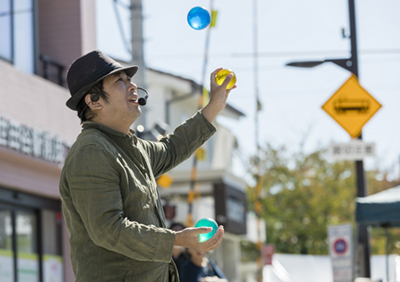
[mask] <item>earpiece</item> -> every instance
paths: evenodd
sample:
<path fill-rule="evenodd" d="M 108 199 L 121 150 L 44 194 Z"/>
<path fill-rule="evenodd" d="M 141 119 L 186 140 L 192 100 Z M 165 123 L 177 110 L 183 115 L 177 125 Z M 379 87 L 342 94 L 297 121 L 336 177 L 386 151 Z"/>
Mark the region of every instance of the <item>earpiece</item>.
<path fill-rule="evenodd" d="M 86 104 L 82 111 L 79 114 L 78 112 L 78 117 L 81 118 L 83 114 L 89 105 L 89 104 L 93 102 L 97 102 L 100 98 L 99 94 L 97 93 L 92 93 L 90 97 L 91 101 L 90 102 Z"/>
<path fill-rule="evenodd" d="M 98 101 L 100 97 L 98 93 L 92 93 L 90 97 L 91 98 L 91 102 L 97 102 Z"/>

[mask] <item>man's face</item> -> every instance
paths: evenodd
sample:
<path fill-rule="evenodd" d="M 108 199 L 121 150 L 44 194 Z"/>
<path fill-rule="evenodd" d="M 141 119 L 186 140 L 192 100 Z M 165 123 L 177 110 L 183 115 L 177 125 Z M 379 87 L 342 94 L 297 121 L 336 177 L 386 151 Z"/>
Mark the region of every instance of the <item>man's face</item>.
<path fill-rule="evenodd" d="M 141 114 L 141 110 L 139 104 L 138 105 L 137 86 L 131 80 L 131 78 L 124 72 L 123 71 L 107 76 L 103 81 L 103 85 L 104 91 L 109 94 L 108 103 L 104 103 L 103 107 L 103 111 L 107 118 L 111 119 L 118 123 L 118 124 L 130 126 Z"/>

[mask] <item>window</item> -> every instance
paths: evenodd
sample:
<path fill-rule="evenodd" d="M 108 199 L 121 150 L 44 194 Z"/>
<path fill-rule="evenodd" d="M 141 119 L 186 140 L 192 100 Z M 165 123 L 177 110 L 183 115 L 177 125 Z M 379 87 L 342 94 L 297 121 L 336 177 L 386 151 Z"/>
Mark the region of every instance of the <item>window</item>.
<path fill-rule="evenodd" d="M 11 61 L 12 59 L 11 43 L 12 39 L 11 32 L 11 1 L 0 1 L 0 25 L 2 28 L 2 30 L 0 34 L 0 42 L 2 42 L 2 44 L 0 44 L 0 56 L 6 60 Z"/>
<path fill-rule="evenodd" d="M 26 281 L 39 282 L 63 282 L 63 266 L 61 242 L 61 220 L 60 201 L 47 199 L 27 194 L 6 189 L 0 188 L 0 276 L 2 282 L 22 282 Z"/>
<path fill-rule="evenodd" d="M 37 216 L 34 210 L 16 210 L 14 214 L 15 216 L 16 245 L 17 255 L 17 281 L 39 281 L 39 262 L 37 222 L 38 220 Z"/>
<path fill-rule="evenodd" d="M 34 12 L 34 0 L 0 0 L 0 24 L 1 28 L 0 35 L 0 58 L 10 62 L 20 69 L 30 73 L 34 73 Z"/>
<path fill-rule="evenodd" d="M 13 256 L 14 258 L 13 250 L 12 241 L 13 243 L 12 236 L 12 216 L 11 211 L 4 208 L 0 207 L 0 267 L 1 265 L 0 271 L 0 275 L 4 281 L 14 281 L 14 277 Z"/>

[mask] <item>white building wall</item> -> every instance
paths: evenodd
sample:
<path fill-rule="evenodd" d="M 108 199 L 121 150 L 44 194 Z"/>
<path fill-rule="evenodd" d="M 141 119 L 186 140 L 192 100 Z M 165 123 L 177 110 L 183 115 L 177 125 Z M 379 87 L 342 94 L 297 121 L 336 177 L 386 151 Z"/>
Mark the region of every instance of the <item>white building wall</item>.
<path fill-rule="evenodd" d="M 37 76 L 26 73 L 18 69 L 6 62 L 0 60 L 0 96 L 1 100 L 0 107 L 0 116 L 11 119 L 19 122 L 23 121 L 24 125 L 55 134 L 72 145 L 80 131 L 80 123 L 76 113 L 67 108 L 65 104 L 70 95 L 68 90 L 64 88 Z"/>

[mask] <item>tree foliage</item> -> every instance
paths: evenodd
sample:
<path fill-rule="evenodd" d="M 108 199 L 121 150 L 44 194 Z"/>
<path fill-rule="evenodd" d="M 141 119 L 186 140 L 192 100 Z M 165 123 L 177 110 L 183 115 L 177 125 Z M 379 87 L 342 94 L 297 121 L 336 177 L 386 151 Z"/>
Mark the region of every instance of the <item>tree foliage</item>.
<path fill-rule="evenodd" d="M 328 254 L 327 226 L 351 222 L 355 227 L 355 199 L 357 190 L 356 186 L 355 165 L 352 161 L 333 162 L 329 160 L 325 150 L 318 150 L 310 154 L 296 153 L 288 157 L 288 153 L 285 147 L 275 148 L 268 144 L 263 150 L 260 159 L 253 157 L 249 169 L 255 180 L 260 180 L 261 188 L 259 200 L 262 205 L 261 216 L 266 222 L 267 242 L 274 244 L 278 253 L 307 254 Z M 387 173 L 383 172 L 376 170 L 367 172 L 368 194 L 372 194 L 394 186 L 392 182 L 386 180 Z M 374 228 L 371 236 L 372 254 L 385 254 L 385 241 L 381 228 Z M 248 187 L 248 208 L 254 211 L 255 203 L 254 187 Z M 400 242 L 393 239 L 389 250 L 393 253 L 399 253 Z M 399 238 L 399 229 L 391 228 L 392 238 Z"/>

